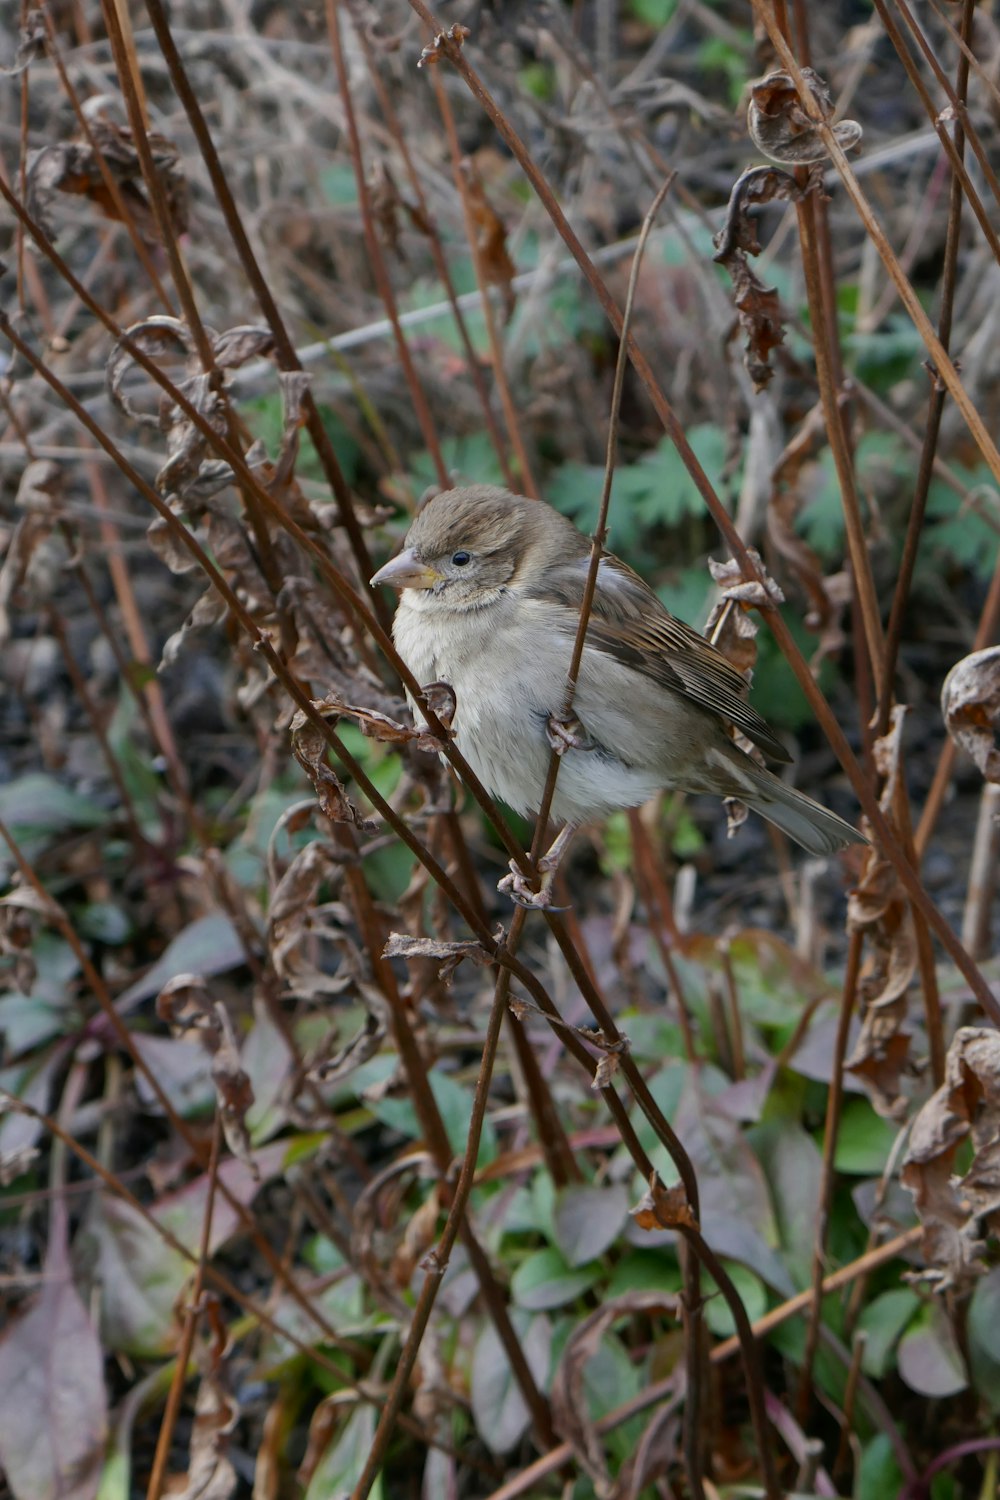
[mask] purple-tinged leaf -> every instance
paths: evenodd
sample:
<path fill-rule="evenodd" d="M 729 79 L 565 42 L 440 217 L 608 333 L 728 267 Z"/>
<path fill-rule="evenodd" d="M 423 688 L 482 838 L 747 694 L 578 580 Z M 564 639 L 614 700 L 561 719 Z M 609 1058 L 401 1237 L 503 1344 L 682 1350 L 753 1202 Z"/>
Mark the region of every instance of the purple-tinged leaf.
<path fill-rule="evenodd" d="M 488 1324 L 478 1339 L 473 1357 L 470 1394 L 477 1430 L 493 1452 L 499 1454 L 511 1451 L 530 1426 L 530 1413 L 511 1370 L 505 1351 L 493 1326 Z M 545 1386 L 549 1371 L 552 1332 L 548 1319 L 543 1316 L 529 1317 L 522 1309 L 512 1309 L 511 1317 L 527 1362 L 537 1385 Z"/>
<path fill-rule="evenodd" d="M 572 1267 L 577 1267 L 597 1258 L 613 1244 L 626 1226 L 630 1201 L 626 1184 L 594 1185 L 569 1185 L 559 1192 L 555 1206 L 554 1223 L 556 1242 L 566 1261 Z"/>
<path fill-rule="evenodd" d="M 925 1396 L 938 1397 L 953 1395 L 967 1387 L 968 1379 L 963 1360 L 950 1324 L 942 1308 L 934 1305 L 924 1320 L 908 1330 L 900 1341 L 897 1358 L 899 1373 L 911 1389 Z"/>
<path fill-rule="evenodd" d="M 56 1235 L 46 1258 L 42 1291 L 27 1312 L 13 1321 L 0 1343 L 0 1462 L 15 1500 L 92 1500 L 99 1482 L 107 1427 L 107 1408 L 100 1344 L 72 1279 L 64 1240 Z"/>

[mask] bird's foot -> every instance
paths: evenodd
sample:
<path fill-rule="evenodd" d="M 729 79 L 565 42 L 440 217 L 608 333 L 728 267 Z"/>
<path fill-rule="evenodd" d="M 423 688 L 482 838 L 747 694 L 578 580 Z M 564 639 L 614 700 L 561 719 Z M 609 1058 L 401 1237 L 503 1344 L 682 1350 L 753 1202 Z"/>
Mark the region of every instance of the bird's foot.
<path fill-rule="evenodd" d="M 549 744 L 556 754 L 561 756 L 571 749 L 591 750 L 594 746 L 594 742 L 580 721 L 574 716 L 566 720 L 551 714 L 546 723 L 546 733 Z"/>
<path fill-rule="evenodd" d="M 539 863 L 540 878 L 537 890 L 532 884 L 530 878 L 521 871 L 515 861 L 511 860 L 509 873 L 498 882 L 498 890 L 509 895 L 514 903 L 527 909 L 558 911 L 567 909 L 554 906 L 552 896 L 555 869 L 544 869 L 545 861 L 544 857 Z"/>

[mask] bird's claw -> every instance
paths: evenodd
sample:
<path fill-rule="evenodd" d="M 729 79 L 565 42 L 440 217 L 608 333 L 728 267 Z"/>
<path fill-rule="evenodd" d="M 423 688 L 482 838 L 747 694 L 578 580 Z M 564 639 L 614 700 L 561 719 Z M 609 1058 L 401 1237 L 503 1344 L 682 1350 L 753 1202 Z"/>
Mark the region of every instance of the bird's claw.
<path fill-rule="evenodd" d="M 546 721 L 546 733 L 549 744 L 556 754 L 561 756 L 571 749 L 589 750 L 593 748 L 594 743 L 579 719 L 574 716 L 568 719 L 559 718 L 551 714 Z"/>
<path fill-rule="evenodd" d="M 563 911 L 568 908 L 554 906 L 552 898 L 552 890 L 555 871 L 543 869 L 544 860 L 539 862 L 541 877 L 538 890 L 534 889 L 526 875 L 511 861 L 510 872 L 499 881 L 497 890 L 509 895 L 514 903 L 526 909 L 553 911 Z"/>

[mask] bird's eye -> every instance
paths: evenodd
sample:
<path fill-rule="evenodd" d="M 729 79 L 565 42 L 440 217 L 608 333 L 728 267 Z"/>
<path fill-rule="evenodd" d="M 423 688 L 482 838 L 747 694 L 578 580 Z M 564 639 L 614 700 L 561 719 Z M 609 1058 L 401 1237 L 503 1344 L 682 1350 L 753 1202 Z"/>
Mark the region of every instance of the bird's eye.
<path fill-rule="evenodd" d="M 466 566 L 471 560 L 471 555 L 468 551 L 460 550 L 454 553 L 451 560 L 455 566 Z"/>

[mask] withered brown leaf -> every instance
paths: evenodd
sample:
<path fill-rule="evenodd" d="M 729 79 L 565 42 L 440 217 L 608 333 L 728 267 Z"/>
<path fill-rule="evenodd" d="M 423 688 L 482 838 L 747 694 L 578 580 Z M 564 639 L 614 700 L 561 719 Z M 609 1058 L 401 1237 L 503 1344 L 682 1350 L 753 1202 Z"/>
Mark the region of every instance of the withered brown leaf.
<path fill-rule="evenodd" d="M 994 646 L 966 656 L 951 669 L 943 685 L 941 701 L 943 715 L 948 732 L 957 745 L 972 757 L 983 776 L 988 782 L 1000 784 L 1000 751 L 996 738 L 1000 730 L 1000 646 Z"/>
<path fill-rule="evenodd" d="M 830 153 L 815 122 L 803 107 L 793 78 L 783 71 L 774 71 L 752 85 L 748 119 L 748 131 L 755 145 L 770 160 L 785 165 L 811 164 L 825 160 Z M 832 99 L 826 84 L 812 68 L 802 68 L 802 76 L 825 123 L 831 123 L 834 111 Z M 860 143 L 863 128 L 855 121 L 845 120 L 832 126 L 834 137 L 843 150 L 849 150 Z"/>
<path fill-rule="evenodd" d="M 984 1028 L 965 1027 L 957 1032 L 947 1052 L 945 1080 L 915 1117 L 901 1175 L 902 1181 L 912 1194 L 924 1229 L 925 1276 L 941 1289 L 962 1288 L 985 1270 L 983 1233 L 1000 1231 L 1000 1033 Z M 974 1155 L 962 1178 L 953 1175 L 957 1151 L 971 1137 Z"/>
<path fill-rule="evenodd" d="M 744 364 L 757 391 L 763 390 L 774 375 L 769 362 L 772 351 L 784 342 L 784 330 L 778 296 L 775 289 L 765 286 L 750 265 L 747 256 L 759 254 L 761 248 L 750 208 L 778 199 L 798 200 L 804 192 L 790 175 L 773 167 L 757 167 L 744 172 L 733 186 L 723 227 L 714 238 L 716 253 L 713 259 L 728 271 L 733 282 L 734 304 L 745 339 Z"/>

